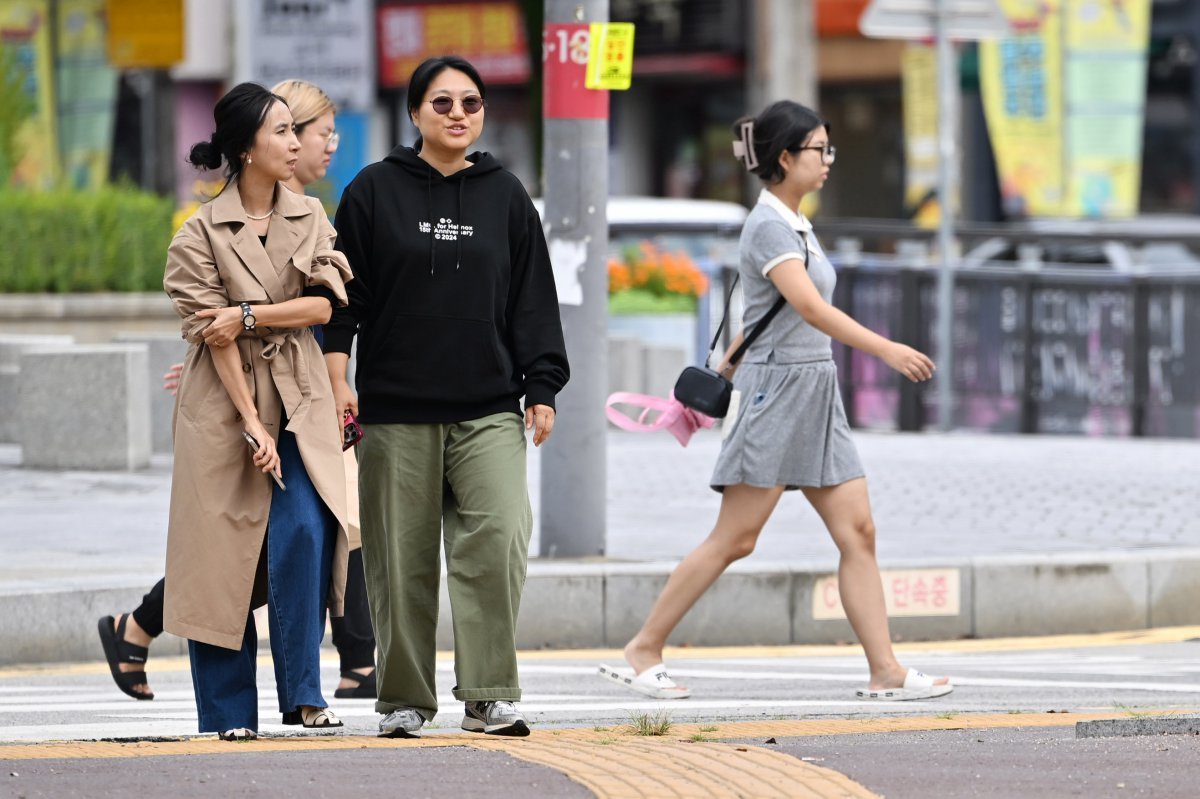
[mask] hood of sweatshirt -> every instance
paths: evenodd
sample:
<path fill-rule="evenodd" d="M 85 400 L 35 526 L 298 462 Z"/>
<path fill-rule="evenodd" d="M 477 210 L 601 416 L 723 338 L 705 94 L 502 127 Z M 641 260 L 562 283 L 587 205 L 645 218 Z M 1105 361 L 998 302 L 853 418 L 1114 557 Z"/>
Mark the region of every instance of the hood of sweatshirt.
<path fill-rule="evenodd" d="M 481 152 L 470 153 L 465 159 L 472 165 L 452 174 L 443 175 L 420 157 L 417 151 L 408 146 L 397 146 L 383 161 L 398 165 L 408 173 L 426 182 L 426 206 L 427 218 L 433 223 L 433 195 L 435 184 L 457 184 L 458 204 L 455 220 L 462 220 L 463 194 L 468 181 L 477 179 L 502 169 L 501 163 L 489 153 Z M 440 239 L 435 229 L 430 237 L 429 268 L 432 275 L 435 269 L 437 243 Z M 461 237 L 454 234 L 455 248 L 455 270 L 461 268 Z"/>

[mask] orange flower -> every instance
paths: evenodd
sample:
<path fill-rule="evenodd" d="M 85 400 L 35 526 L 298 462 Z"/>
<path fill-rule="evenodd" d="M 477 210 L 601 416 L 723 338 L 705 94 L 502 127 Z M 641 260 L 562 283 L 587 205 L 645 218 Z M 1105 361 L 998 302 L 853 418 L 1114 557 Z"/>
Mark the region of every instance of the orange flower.
<path fill-rule="evenodd" d="M 650 240 L 642 240 L 637 246 L 627 248 L 622 259 L 611 258 L 608 265 L 610 294 L 631 288 L 643 290 L 656 296 L 671 294 L 697 298 L 708 290 L 708 278 L 684 251 L 666 252 L 659 250 Z"/>
<path fill-rule="evenodd" d="M 610 294 L 629 289 L 632 287 L 632 280 L 630 270 L 622 261 L 614 258 L 610 258 L 607 265 Z"/>

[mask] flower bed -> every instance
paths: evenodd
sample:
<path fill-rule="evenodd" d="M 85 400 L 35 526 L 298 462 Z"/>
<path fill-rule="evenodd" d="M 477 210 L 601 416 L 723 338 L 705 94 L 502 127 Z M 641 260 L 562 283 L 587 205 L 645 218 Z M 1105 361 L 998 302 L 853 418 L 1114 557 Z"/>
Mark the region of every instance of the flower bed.
<path fill-rule="evenodd" d="M 708 289 L 708 278 L 685 252 L 664 252 L 649 241 L 643 241 L 638 244 L 624 248 L 619 258 L 610 258 L 608 265 L 609 291 L 609 311 L 611 315 L 648 314 L 662 313 L 673 314 L 695 314 L 698 300 Z"/>

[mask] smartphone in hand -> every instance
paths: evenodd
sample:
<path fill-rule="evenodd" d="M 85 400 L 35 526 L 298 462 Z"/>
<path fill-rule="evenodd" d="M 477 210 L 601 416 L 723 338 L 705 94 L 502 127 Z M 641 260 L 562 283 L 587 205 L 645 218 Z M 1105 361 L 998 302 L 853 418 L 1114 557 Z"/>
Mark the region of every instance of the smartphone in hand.
<path fill-rule="evenodd" d="M 243 431 L 242 434 L 249 446 L 252 454 L 257 452 L 261 445 L 252 435 L 247 432 Z M 286 487 L 282 480 L 274 471 L 270 471 L 269 474 L 281 490 L 286 491 Z"/>
<path fill-rule="evenodd" d="M 343 443 L 342 447 L 343 451 L 357 444 L 363 437 L 363 431 L 360 425 L 348 409 L 344 414 L 343 423 Z"/>

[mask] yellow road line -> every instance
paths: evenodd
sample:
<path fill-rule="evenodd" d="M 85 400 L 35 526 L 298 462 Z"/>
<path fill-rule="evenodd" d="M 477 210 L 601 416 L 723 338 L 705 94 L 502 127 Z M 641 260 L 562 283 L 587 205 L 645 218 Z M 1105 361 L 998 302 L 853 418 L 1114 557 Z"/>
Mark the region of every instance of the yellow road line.
<path fill-rule="evenodd" d="M 894 645 L 897 652 L 948 652 L 961 653 L 1030 651 L 1176 643 L 1200 637 L 1200 625 L 1102 633 L 985 639 L 966 639 L 926 642 L 901 642 Z M 782 658 L 852 656 L 862 654 L 858 644 L 832 645 L 729 646 L 725 647 L 667 647 L 664 654 L 667 661 L 706 659 L 744 658 Z M 108 674 L 108 666 L 102 662 L 0 667 L 0 679 L 43 676 L 60 676 Z M 527 661 L 570 661 L 575 660 L 618 663 L 624 658 L 620 649 L 576 649 L 572 650 L 523 650 L 518 653 L 519 660 Z M 189 663 L 187 656 L 151 657 L 149 668 L 151 680 L 154 671 L 169 672 L 188 671 Z M 439 663 L 453 660 L 451 651 L 437 653 Z M 322 658 L 325 664 L 337 664 L 336 656 L 329 654 Z M 271 657 L 265 654 L 259 657 L 260 665 L 269 666 Z"/>

